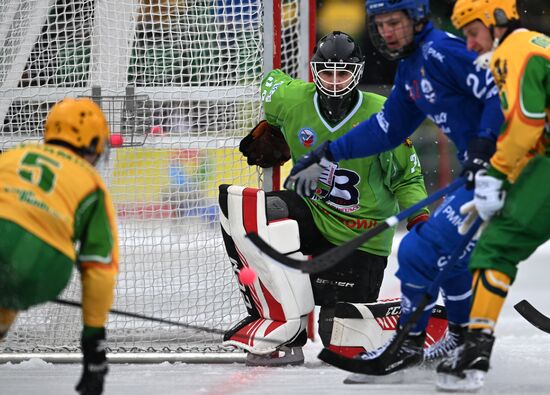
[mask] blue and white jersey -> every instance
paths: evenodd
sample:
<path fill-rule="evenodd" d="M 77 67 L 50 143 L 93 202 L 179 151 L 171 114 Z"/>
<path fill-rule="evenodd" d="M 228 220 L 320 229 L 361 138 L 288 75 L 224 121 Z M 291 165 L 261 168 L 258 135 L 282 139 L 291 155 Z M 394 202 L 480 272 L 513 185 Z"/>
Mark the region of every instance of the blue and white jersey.
<path fill-rule="evenodd" d="M 459 160 L 463 159 L 469 140 L 474 137 L 484 137 L 496 141 L 503 118 L 497 91 L 490 71 L 479 68 L 473 63 L 478 54 L 467 50 L 464 40 L 437 29 L 429 22 L 415 39 L 417 47 L 413 53 L 400 61 L 397 71 L 392 91 L 382 110 L 357 126 L 345 135 L 330 143 L 330 151 L 336 161 L 372 155 L 394 148 L 415 131 L 426 117 L 432 120 L 457 147 Z"/>

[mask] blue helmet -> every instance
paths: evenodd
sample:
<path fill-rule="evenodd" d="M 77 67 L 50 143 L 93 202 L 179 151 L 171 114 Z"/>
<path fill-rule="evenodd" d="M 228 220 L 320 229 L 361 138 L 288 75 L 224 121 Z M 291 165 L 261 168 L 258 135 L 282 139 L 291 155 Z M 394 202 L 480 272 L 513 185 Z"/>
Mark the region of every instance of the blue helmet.
<path fill-rule="evenodd" d="M 429 4 L 429 0 L 366 0 L 365 4 L 367 13 L 370 16 L 396 11 L 406 11 L 411 19 L 416 22 L 428 18 L 430 14 Z"/>
<path fill-rule="evenodd" d="M 427 22 L 430 13 L 429 6 L 429 0 L 366 0 L 366 8 L 368 16 L 368 28 L 371 41 L 377 50 L 388 59 L 395 60 L 403 58 L 409 55 L 416 49 L 416 45 L 412 37 L 419 32 L 421 27 Z M 410 40 L 408 44 L 398 49 L 390 49 L 380 33 L 376 24 L 375 17 L 382 14 L 392 13 L 392 12 L 402 11 L 412 21 L 414 26 L 410 33 Z"/>

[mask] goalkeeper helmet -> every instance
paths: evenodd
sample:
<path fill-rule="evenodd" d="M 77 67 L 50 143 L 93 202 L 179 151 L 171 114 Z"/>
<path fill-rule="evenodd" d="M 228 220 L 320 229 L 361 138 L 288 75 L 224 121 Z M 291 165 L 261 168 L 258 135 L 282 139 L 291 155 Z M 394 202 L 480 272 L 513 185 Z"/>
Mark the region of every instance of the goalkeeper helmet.
<path fill-rule="evenodd" d="M 368 16 L 368 23 L 369 35 L 373 44 L 382 55 L 390 60 L 395 60 L 403 58 L 415 51 L 416 45 L 413 38 L 415 33 L 419 31 L 419 27 L 427 22 L 430 14 L 429 0 L 366 0 L 366 8 Z M 395 12 L 402 11 L 412 22 L 412 28 L 410 32 L 403 31 L 401 34 L 409 35 L 406 39 L 407 43 L 397 48 L 390 48 L 387 42 L 382 36 L 376 23 L 376 16 Z"/>
<path fill-rule="evenodd" d="M 461 29 L 466 25 L 478 19 L 488 28 L 495 26 L 500 27 L 506 26 L 510 21 L 519 19 L 519 15 L 516 6 L 516 0 L 457 0 L 454 6 L 451 18 L 453 24 L 456 29 Z"/>
<path fill-rule="evenodd" d="M 360 48 L 350 36 L 343 32 L 335 31 L 321 38 L 317 44 L 310 62 L 310 66 L 319 97 L 323 113 L 331 122 L 335 123 L 344 118 L 357 100 L 357 86 L 363 73 L 364 65 L 364 57 Z"/>
<path fill-rule="evenodd" d="M 86 98 L 65 98 L 52 107 L 47 117 L 45 124 L 44 139 L 46 143 L 56 142 L 70 147 L 81 156 L 86 154 L 95 155 L 93 154 L 101 155 L 105 150 L 108 143 L 109 133 L 109 128 L 104 114 L 100 107 L 90 99 Z"/>

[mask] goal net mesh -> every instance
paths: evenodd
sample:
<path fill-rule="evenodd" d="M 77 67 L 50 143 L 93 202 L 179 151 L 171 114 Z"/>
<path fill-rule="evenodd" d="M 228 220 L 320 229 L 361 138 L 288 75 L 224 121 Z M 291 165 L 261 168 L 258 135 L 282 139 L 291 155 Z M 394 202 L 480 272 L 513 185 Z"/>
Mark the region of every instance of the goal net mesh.
<path fill-rule="evenodd" d="M 258 172 L 246 165 L 238 151 L 238 142 L 261 118 L 259 86 L 265 67 L 266 51 L 266 17 L 272 11 L 260 0 L 6 0 L 0 3 L 0 148 L 6 150 L 23 141 L 41 139 L 45 117 L 52 104 L 66 96 L 90 96 L 101 104 L 109 119 L 111 132 L 123 136 L 123 146 L 111 149 L 109 163 L 100 169 L 112 194 L 117 209 L 121 254 L 120 271 L 113 308 L 203 327 L 225 330 L 243 318 L 246 312 L 221 238 L 217 194 L 219 183 L 258 186 Z M 220 352 L 233 350 L 221 346 L 221 335 L 111 314 L 107 325 L 109 349 L 114 352 Z M 21 313 L 0 348 L 3 353 L 78 351 L 82 326 L 80 309 L 48 303 Z M 298 37 L 306 17 L 300 9 L 300 0 L 282 0 L 281 59 L 283 70 L 295 77 L 299 76 L 308 54 Z M 60 298 L 80 301 L 79 275 L 74 272 L 73 279 Z"/>

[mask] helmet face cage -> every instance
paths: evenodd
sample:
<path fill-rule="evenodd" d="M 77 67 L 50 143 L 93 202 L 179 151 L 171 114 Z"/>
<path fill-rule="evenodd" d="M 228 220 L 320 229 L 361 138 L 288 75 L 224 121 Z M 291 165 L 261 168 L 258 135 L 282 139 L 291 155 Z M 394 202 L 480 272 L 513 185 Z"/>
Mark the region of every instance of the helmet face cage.
<path fill-rule="evenodd" d="M 398 49 L 390 49 L 380 34 L 375 21 L 377 15 L 385 14 L 398 11 L 402 11 L 416 24 L 426 22 L 430 14 L 429 4 L 429 0 L 366 0 L 366 5 L 368 17 L 368 29 L 370 38 L 373 45 L 383 56 L 390 60 L 396 60 L 404 58 L 413 52 L 415 48 L 414 39 L 414 30 L 410 38 L 410 43 Z"/>
<path fill-rule="evenodd" d="M 346 95 L 355 89 L 359 82 L 363 72 L 364 62 L 357 63 L 343 62 L 327 62 L 311 61 L 310 65 L 315 84 L 321 92 L 330 97 L 341 97 Z"/>
<path fill-rule="evenodd" d="M 336 98 L 340 98 L 354 91 L 359 82 L 363 72 L 364 64 L 364 58 L 360 48 L 350 36 L 345 33 L 338 31 L 334 31 L 320 39 L 315 49 L 312 57 L 310 63 L 311 70 L 315 84 L 319 93 L 328 97 Z"/>
<path fill-rule="evenodd" d="M 390 60 L 396 60 L 401 59 L 407 56 L 413 52 L 415 48 L 413 37 L 414 33 L 411 32 L 410 43 L 398 49 L 392 49 L 388 48 L 386 42 L 379 33 L 377 25 L 376 25 L 374 16 L 369 18 L 368 22 L 368 26 L 369 36 L 374 47 L 386 58 Z"/>

